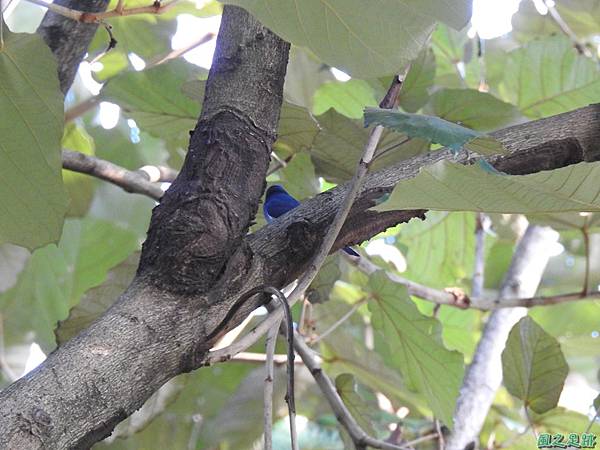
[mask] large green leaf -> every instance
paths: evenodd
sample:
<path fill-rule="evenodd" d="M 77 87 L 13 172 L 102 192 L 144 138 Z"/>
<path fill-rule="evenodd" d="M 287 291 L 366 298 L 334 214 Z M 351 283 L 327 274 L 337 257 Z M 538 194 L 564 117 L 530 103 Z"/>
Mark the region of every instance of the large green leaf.
<path fill-rule="evenodd" d="M 436 417 L 440 418 L 447 426 L 452 426 L 452 415 L 464 372 L 463 356 L 459 352 L 447 350 L 441 342 L 439 322 L 434 318 L 422 315 L 409 297 L 405 287 L 392 282 L 382 270 L 372 274 L 369 283 L 373 298 L 369 303 L 374 328 L 379 332 L 388 349 L 388 355 L 393 365 L 398 368 L 416 390 L 425 396 Z"/>
<path fill-rule="evenodd" d="M 542 40 L 533 41 L 509 54 L 504 70 L 505 77 L 499 88 L 501 97 L 518 106 L 524 115 L 534 118 L 550 116 L 581 107 L 597 101 L 600 96 L 600 72 L 597 65 L 593 60 L 578 54 L 568 37 L 556 36 Z"/>
<path fill-rule="evenodd" d="M 327 257 L 324 263 L 319 270 L 317 275 L 309 287 L 307 291 L 306 297 L 312 304 L 321 303 L 328 301 L 331 292 L 335 283 L 341 276 L 341 271 L 339 265 L 340 254 L 334 254 Z"/>
<path fill-rule="evenodd" d="M 317 175 L 322 176 L 333 182 L 341 182 L 350 179 L 353 175 L 369 135 L 369 130 L 365 129 L 360 121 L 350 119 L 330 109 L 327 113 L 317 117 L 321 130 L 315 140 L 311 154 Z M 371 165 L 372 170 L 377 170 L 425 151 L 429 149 L 429 141 L 418 139 L 407 140 L 406 136 L 386 129 L 378 145 L 378 154 L 387 149 L 386 154 L 376 158 Z"/>
<path fill-rule="evenodd" d="M 109 271 L 105 281 L 100 285 L 92 288 L 85 293 L 78 304 L 71 308 L 66 319 L 59 321 L 57 328 L 55 330 L 56 342 L 60 346 L 86 328 L 112 305 L 118 297 L 122 294 L 132 281 L 138 266 L 139 258 L 139 252 L 135 252 L 124 261 Z"/>
<path fill-rule="evenodd" d="M 359 77 L 373 77 L 392 74 L 400 70 L 411 60 L 415 58 L 431 32 L 436 20 L 443 21 L 458 29 L 466 26 L 471 14 L 471 2 L 466 0 L 445 0 L 442 8 L 436 0 L 424 0 L 417 2 L 402 0 L 383 0 L 373 4 L 368 4 L 361 0 L 304 0 L 300 2 L 292 0 L 224 0 L 224 2 L 244 7 L 257 17 L 260 21 L 285 39 L 297 45 L 309 48 L 326 63 Z"/>
<path fill-rule="evenodd" d="M 365 108 L 365 126 L 378 124 L 405 134 L 409 137 L 427 139 L 450 148 L 455 152 L 460 151 L 463 147 L 483 155 L 499 153 L 504 152 L 502 144 L 492 138 L 470 129 L 437 117 L 407 113 L 396 110 L 392 110 L 377 108 Z"/>
<path fill-rule="evenodd" d="M 11 33 L 4 25 L 4 45 L 0 49 L 0 243 L 9 242 L 33 249 L 59 240 L 68 203 L 61 176 L 61 140 L 63 132 L 63 97 L 59 87 L 55 58 L 39 35 Z"/>
<path fill-rule="evenodd" d="M 0 311 L 5 319 L 4 324 L 5 342 L 10 345 L 19 344 L 33 340 L 47 352 L 54 348 L 53 330 L 57 321 L 66 317 L 69 308 L 78 302 L 82 294 L 91 287 L 102 283 L 108 270 L 128 256 L 139 244 L 135 235 L 107 222 L 92 219 L 76 220 L 71 219 L 65 222 L 64 232 L 58 246 L 51 244 L 34 252 L 13 288 L 0 295 Z"/>
<path fill-rule="evenodd" d="M 278 131 L 278 138 L 274 146 L 276 150 L 291 154 L 299 152 L 302 150 L 309 150 L 313 144 L 319 130 L 317 122 L 310 114 L 306 108 L 294 105 L 284 101 L 281 110 Z"/>
<path fill-rule="evenodd" d="M 312 110 L 313 100 L 314 94 L 322 83 L 336 80 L 328 66 L 324 65 L 313 55 L 309 52 L 296 46 L 292 46 L 290 52 L 289 59 L 284 86 L 284 96 L 286 100 L 296 105 Z"/>
<path fill-rule="evenodd" d="M 415 112 L 427 103 L 429 96 L 429 89 L 433 86 L 435 77 L 436 69 L 435 59 L 433 50 L 426 48 L 421 51 L 416 59 L 411 64 L 410 69 L 402 86 L 399 98 L 399 105 L 405 110 L 409 112 Z"/>
<path fill-rule="evenodd" d="M 500 100 L 490 94 L 473 89 L 441 89 L 434 93 L 431 98 L 429 108 L 434 115 L 448 121 L 460 124 L 471 129 L 482 131 L 490 131 L 507 125 L 520 116 L 516 107 Z"/>
<path fill-rule="evenodd" d="M 556 406 L 569 369 L 557 340 L 547 333 L 529 317 L 524 317 L 514 326 L 509 335 L 506 346 L 502 354 L 502 360 L 504 384 L 510 393 L 524 401 L 525 405 L 540 414 L 550 410 Z"/>
<path fill-rule="evenodd" d="M 128 116 L 134 119 L 139 127 L 153 136 L 164 139 L 170 147 L 187 148 L 189 137 L 189 131 L 195 128 L 200 109 L 200 105 L 182 92 L 182 87 L 185 82 L 199 79 L 205 72 L 181 60 L 174 60 L 140 72 L 127 72 L 111 80 L 102 91 L 101 95 L 106 99 L 118 104 Z"/>
<path fill-rule="evenodd" d="M 434 211 L 429 211 L 425 221 L 414 220 L 400 227 L 400 231 L 396 239 L 396 244 L 399 249 L 406 249 L 405 254 L 407 262 L 407 272 L 402 274 L 410 279 L 431 286 L 441 288 L 458 285 L 466 285 L 470 278 L 474 262 L 475 235 L 475 219 L 473 213 L 450 213 Z"/>
<path fill-rule="evenodd" d="M 403 209 L 429 209 L 449 211 L 477 211 L 511 213 L 535 213 L 577 211 L 600 211 L 600 193 L 597 181 L 600 176 L 600 163 L 581 163 L 548 171 L 525 175 L 507 175 L 489 172 L 476 165 L 467 166 L 441 161 L 430 166 L 424 167 L 416 177 L 399 183 L 394 189 L 389 199 L 374 208 L 380 211 Z"/>
<path fill-rule="evenodd" d="M 313 113 L 317 115 L 325 113 L 328 109 L 332 108 L 341 114 L 351 118 L 358 119 L 362 118 L 363 114 L 363 109 L 367 106 L 376 106 L 378 102 L 375 97 L 373 89 L 367 82 L 362 80 L 353 79 L 345 82 L 333 81 L 325 83 L 319 87 L 315 94 L 314 99 Z"/>

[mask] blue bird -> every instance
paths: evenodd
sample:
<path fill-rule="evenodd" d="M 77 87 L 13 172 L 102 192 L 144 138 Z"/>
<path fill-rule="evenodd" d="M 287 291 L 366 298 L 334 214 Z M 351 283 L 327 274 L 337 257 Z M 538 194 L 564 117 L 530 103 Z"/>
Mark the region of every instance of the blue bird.
<path fill-rule="evenodd" d="M 264 216 L 267 222 L 270 223 L 277 218 L 300 205 L 300 202 L 293 197 L 280 185 L 273 185 L 267 189 L 263 210 Z M 350 247 L 344 247 L 343 250 L 348 254 L 352 256 L 359 257 L 360 255 Z"/>

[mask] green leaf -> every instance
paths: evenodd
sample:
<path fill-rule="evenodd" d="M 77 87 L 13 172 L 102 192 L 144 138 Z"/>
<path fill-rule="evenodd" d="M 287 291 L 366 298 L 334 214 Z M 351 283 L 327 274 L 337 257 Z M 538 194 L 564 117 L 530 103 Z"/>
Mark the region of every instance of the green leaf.
<path fill-rule="evenodd" d="M 465 63 L 465 48 L 469 41 L 466 30 L 457 31 L 440 23 L 432 35 L 431 46 L 435 56 L 436 70 L 436 83 L 448 87 L 465 87 L 464 75 L 464 70 L 461 69 Z"/>
<path fill-rule="evenodd" d="M 274 146 L 276 150 L 285 152 L 291 154 L 310 149 L 319 131 L 318 124 L 306 108 L 294 105 L 290 103 L 284 102 L 281 109 L 278 131 L 278 137 Z"/>
<path fill-rule="evenodd" d="M 314 94 L 323 83 L 336 80 L 329 67 L 323 64 L 313 55 L 309 52 L 296 46 L 292 46 L 290 52 L 289 59 L 284 86 L 284 96 L 287 101 L 299 106 L 312 110 Z"/>
<path fill-rule="evenodd" d="M 313 304 L 322 303 L 328 301 L 335 282 L 341 277 L 341 271 L 339 265 L 339 260 L 340 256 L 338 254 L 334 254 L 327 257 L 324 263 L 319 270 L 317 275 L 309 287 L 306 296 L 309 301 Z"/>
<path fill-rule="evenodd" d="M 369 303 L 374 328 L 379 332 L 389 351 L 388 355 L 393 365 L 397 367 L 416 389 L 425 396 L 436 417 L 440 418 L 447 426 L 452 427 L 452 415 L 464 372 L 463 356 L 459 352 L 447 350 L 441 342 L 439 333 L 440 325 L 436 319 L 422 315 L 409 297 L 405 287 L 392 282 L 381 270 L 371 276 L 369 284 L 373 298 Z"/>
<path fill-rule="evenodd" d="M 179 60 L 174 60 L 140 72 L 126 72 L 111 80 L 101 92 L 103 98 L 118 104 L 123 110 L 125 114 L 135 120 L 140 129 L 155 137 L 164 139 L 170 147 L 182 148 L 186 149 L 189 141 L 189 131 L 195 128 L 200 109 L 200 104 L 190 98 L 182 92 L 181 88 L 184 83 L 193 80 L 197 80 L 204 75 L 203 71 L 186 62 Z"/>
<path fill-rule="evenodd" d="M 403 209 L 429 209 L 449 211 L 476 211 L 510 213 L 536 213 L 578 211 L 600 211 L 600 197 L 596 180 L 600 177 L 600 163 L 581 163 L 548 171 L 525 175 L 508 175 L 493 173 L 484 170 L 476 165 L 467 166 L 440 161 L 430 166 L 424 167 L 416 177 L 397 184 L 388 200 L 374 208 L 379 211 Z"/>
<path fill-rule="evenodd" d="M 317 175 L 335 183 L 349 180 L 353 175 L 369 135 L 369 130 L 365 129 L 360 121 L 347 118 L 330 109 L 327 113 L 317 117 L 321 130 L 315 140 L 311 155 Z M 370 168 L 375 171 L 428 150 L 429 146 L 429 141 L 418 139 L 407 140 L 405 135 L 385 130 L 378 146 L 378 153 L 387 150 L 385 155 L 376 158 Z"/>
<path fill-rule="evenodd" d="M 70 307 L 77 303 L 84 292 L 91 287 L 102 283 L 109 269 L 120 262 L 138 247 L 138 241 L 135 235 L 107 222 L 90 219 L 78 220 L 70 219 L 65 222 L 64 232 L 58 246 L 51 244 L 34 252 L 13 288 L 0 295 L 0 311 L 5 318 L 10 319 L 4 321 L 5 342 L 10 345 L 36 341 L 46 353 L 55 347 L 53 331 L 57 321 L 65 317 Z"/>
<path fill-rule="evenodd" d="M 340 326 L 320 343 L 320 350 L 324 360 L 324 368 L 330 377 L 343 373 L 350 372 L 363 384 L 374 390 L 382 393 L 394 401 L 402 403 L 422 414 L 430 414 L 429 410 L 425 407 L 421 397 L 413 392 L 409 391 L 399 372 L 386 365 L 387 359 L 377 352 L 367 348 L 364 344 L 364 339 L 356 339 L 356 333 L 349 327 Z M 340 304 L 332 300 L 326 303 L 317 305 L 316 309 L 321 312 L 318 317 L 322 317 L 323 309 L 331 316 L 332 322 L 340 315 L 332 310 Z M 322 321 L 316 321 L 320 325 Z"/>
<path fill-rule="evenodd" d="M 429 97 L 429 89 L 433 86 L 435 77 L 436 67 L 434 54 L 431 49 L 425 48 L 420 52 L 418 56 L 412 63 L 401 90 L 399 100 L 399 105 L 408 112 L 415 112 L 426 104 Z"/>
<path fill-rule="evenodd" d="M 377 405 L 369 404 L 361 397 L 357 390 L 357 384 L 353 375 L 348 373 L 339 374 L 335 379 L 335 388 L 351 415 L 365 432 L 371 436 L 376 435 L 371 421 L 371 415 L 376 411 Z"/>
<path fill-rule="evenodd" d="M 317 115 L 325 113 L 328 109 L 332 108 L 349 118 L 358 119 L 362 118 L 363 114 L 363 109 L 367 106 L 376 106 L 378 102 L 375 97 L 373 89 L 367 82 L 362 80 L 353 79 L 345 82 L 335 81 L 327 82 L 321 85 L 315 93 L 314 100 L 313 113 Z"/>
<path fill-rule="evenodd" d="M 519 117 L 519 113 L 516 107 L 500 100 L 490 94 L 473 89 L 441 89 L 433 94 L 430 101 L 429 110 L 433 115 L 478 131 L 490 131 L 500 128 L 509 124 Z"/>
<path fill-rule="evenodd" d="M 550 410 L 556 406 L 569 369 L 557 340 L 547 333 L 529 317 L 524 317 L 514 326 L 509 335 L 506 346 L 502 354 L 502 362 L 504 378 L 504 384 L 510 393 L 524 401 L 525 406 L 540 414 Z"/>
<path fill-rule="evenodd" d="M 532 118 L 546 117 L 588 105 L 600 99 L 600 73 L 594 61 L 577 53 L 569 39 L 561 35 L 538 41 L 533 41 L 509 54 L 504 70 L 504 78 L 498 89 L 501 97 L 518 106 L 523 114 Z"/>
<path fill-rule="evenodd" d="M 446 0 L 444 7 L 440 8 L 436 0 L 423 0 L 417 3 L 404 0 L 384 0 L 367 6 L 362 0 L 305 0 L 301 2 L 290 0 L 226 0 L 225 2 L 246 8 L 264 24 L 286 40 L 302 47 L 307 47 L 325 62 L 358 77 L 373 77 L 394 74 L 417 56 L 432 30 L 436 20 L 441 20 L 459 29 L 466 25 L 471 15 L 471 2 L 464 0 Z"/>
<path fill-rule="evenodd" d="M 107 275 L 105 281 L 100 285 L 92 288 L 85 293 L 78 304 L 71 308 L 67 318 L 59 321 L 57 328 L 55 329 L 56 343 L 60 346 L 86 328 L 109 308 L 131 283 L 136 272 L 139 260 L 139 252 L 135 252 L 124 261 L 110 270 Z"/>
<path fill-rule="evenodd" d="M 433 87 L 436 69 L 435 58 L 433 52 L 430 48 L 423 48 L 416 59 L 412 61 L 409 71 L 403 83 L 398 100 L 401 108 L 408 112 L 415 112 L 425 105 L 429 99 L 429 90 Z M 377 94 L 376 98 L 383 98 L 387 92 L 392 81 L 392 77 L 385 77 L 377 79 L 370 80 L 370 84 L 376 89 Z"/>
<path fill-rule="evenodd" d="M 573 411 L 568 410 L 562 407 L 558 407 L 541 415 L 532 414 L 532 420 L 535 425 L 546 432 L 567 434 L 572 433 L 584 433 L 590 423 L 590 419 L 586 415 Z M 600 424 L 594 423 L 588 432 L 600 434 Z"/>
<path fill-rule="evenodd" d="M 63 169 L 62 173 L 64 183 L 70 198 L 70 203 L 67 215 L 73 217 L 80 217 L 86 214 L 88 210 L 94 194 L 95 181 L 91 176 Z M 62 143 L 63 148 L 89 155 L 94 155 L 94 140 L 89 136 L 84 128 L 72 122 L 66 125 Z"/>
<path fill-rule="evenodd" d="M 55 58 L 40 36 L 36 34 L 13 34 L 4 25 L 4 46 L 0 48 L 0 181 L 0 243 L 8 242 L 34 249 L 59 239 L 68 203 L 61 177 L 61 140 L 63 132 L 63 96 L 59 87 Z"/>
<path fill-rule="evenodd" d="M 365 126 L 376 124 L 381 125 L 406 134 L 407 136 L 431 140 L 432 142 L 447 146 L 456 153 L 464 147 L 483 155 L 502 153 L 504 149 L 501 143 L 488 136 L 437 117 L 407 113 L 396 110 L 390 110 L 378 108 L 365 108 Z"/>
<path fill-rule="evenodd" d="M 401 226 L 400 231 L 396 239 L 396 245 L 399 249 L 406 248 L 407 271 L 402 275 L 414 281 L 434 287 L 443 288 L 449 286 L 465 286 L 470 279 L 474 262 L 475 234 L 475 219 L 473 214 L 460 212 L 452 213 L 428 211 L 426 221 L 414 220 Z"/>
<path fill-rule="evenodd" d="M 210 444 L 202 448 L 213 448 L 218 444 L 228 443 L 231 449 L 247 448 L 249 443 L 260 437 L 262 432 L 263 408 L 263 390 L 265 374 L 264 369 L 261 365 L 250 372 L 248 376 L 239 384 L 237 389 L 224 405 L 217 416 L 209 421 L 205 426 L 206 439 Z M 275 367 L 274 371 L 273 402 L 274 411 L 278 411 L 284 405 L 285 385 L 285 368 Z"/>

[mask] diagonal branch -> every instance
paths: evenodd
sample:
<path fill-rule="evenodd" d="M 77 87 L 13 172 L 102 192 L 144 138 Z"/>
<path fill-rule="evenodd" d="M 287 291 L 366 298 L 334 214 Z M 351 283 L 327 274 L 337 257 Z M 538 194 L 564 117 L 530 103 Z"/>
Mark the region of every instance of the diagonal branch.
<path fill-rule="evenodd" d="M 527 314 L 527 309 L 521 307 L 498 310 L 492 313 L 488 319 L 474 355 L 473 360 L 466 373 L 454 414 L 454 430 L 447 443 L 447 450 L 462 450 L 477 440 L 494 398 L 502 380 L 502 372 L 501 353 L 504 348 L 507 337 L 514 324 Z M 524 295 L 534 295 L 550 257 L 550 248 L 558 239 L 558 233 L 550 228 L 530 225 L 518 244 L 511 263 L 500 290 L 500 302 Z"/>
<path fill-rule="evenodd" d="M 304 341 L 302 336 L 295 333 L 294 341 L 296 350 L 318 385 L 333 411 L 340 424 L 347 430 L 357 449 L 366 449 L 367 446 L 378 449 L 393 450 L 400 450 L 408 448 L 407 446 L 400 446 L 388 443 L 374 438 L 366 434 L 349 412 L 331 380 L 323 371 L 320 365 L 314 357 L 313 352 Z"/>
<path fill-rule="evenodd" d="M 86 174 L 107 181 L 124 189 L 125 191 L 145 195 L 159 202 L 164 193 L 160 186 L 150 180 L 150 168 L 143 168 L 136 172 L 130 171 L 108 161 L 104 160 L 78 152 L 67 150 L 62 150 L 62 162 L 63 168 L 73 171 Z M 155 168 L 160 173 L 160 168 Z"/>

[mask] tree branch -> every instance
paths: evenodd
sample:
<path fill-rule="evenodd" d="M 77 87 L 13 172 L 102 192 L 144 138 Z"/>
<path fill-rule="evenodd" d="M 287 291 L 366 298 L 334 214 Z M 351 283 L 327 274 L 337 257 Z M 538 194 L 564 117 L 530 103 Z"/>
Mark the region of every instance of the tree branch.
<path fill-rule="evenodd" d="M 338 421 L 347 430 L 357 449 L 366 449 L 367 446 L 378 449 L 395 450 L 401 450 L 409 447 L 391 444 L 374 438 L 366 434 L 347 409 L 343 401 L 340 397 L 332 381 L 325 374 L 317 361 L 313 356 L 313 350 L 308 347 L 301 336 L 295 333 L 294 343 L 296 350 L 318 385 L 333 411 Z"/>
<path fill-rule="evenodd" d="M 150 175 L 151 169 L 145 167 L 136 172 L 130 171 L 108 161 L 104 160 L 78 152 L 67 150 L 62 150 L 62 162 L 63 168 L 77 172 L 87 174 L 111 183 L 123 188 L 125 191 L 145 195 L 159 202 L 164 193 L 160 186 L 151 181 Z M 159 176 L 160 178 L 160 168 L 155 168 Z"/>
<path fill-rule="evenodd" d="M 510 330 L 527 313 L 527 309 L 520 307 L 499 310 L 492 313 L 487 322 L 471 363 L 464 378 L 454 415 L 454 430 L 447 443 L 447 450 L 462 450 L 477 439 L 502 379 L 502 369 L 501 354 Z M 558 233 L 550 228 L 530 225 L 517 246 L 511 264 L 500 289 L 500 302 L 521 296 L 534 294 L 538 286 L 550 256 L 550 248 L 558 239 Z"/>
<path fill-rule="evenodd" d="M 59 4 L 58 2 L 52 3 L 47 3 L 42 0 L 25 0 L 46 8 L 53 13 L 64 17 L 73 21 L 90 24 L 97 24 L 104 20 L 112 17 L 138 15 L 143 14 L 163 14 L 173 7 L 180 0 L 172 0 L 164 4 L 159 1 L 155 1 L 146 6 L 127 8 L 123 8 L 120 4 L 112 10 L 104 12 L 87 10 L 81 10 L 75 7 Z"/>
<path fill-rule="evenodd" d="M 98 23 L 83 23 L 75 21 L 49 10 L 45 15 L 37 31 L 43 38 L 54 54 L 57 60 L 60 85 L 62 92 L 66 94 L 74 79 L 80 64 L 98 27 Z M 43 6 L 58 6 L 69 9 L 77 9 L 91 13 L 98 13 L 106 10 L 110 0 L 59 0 Z"/>

